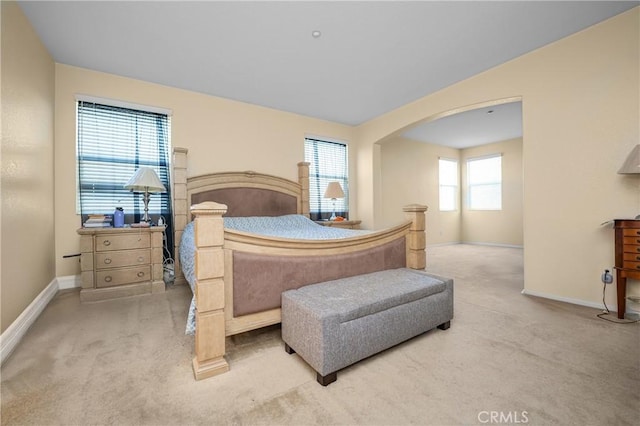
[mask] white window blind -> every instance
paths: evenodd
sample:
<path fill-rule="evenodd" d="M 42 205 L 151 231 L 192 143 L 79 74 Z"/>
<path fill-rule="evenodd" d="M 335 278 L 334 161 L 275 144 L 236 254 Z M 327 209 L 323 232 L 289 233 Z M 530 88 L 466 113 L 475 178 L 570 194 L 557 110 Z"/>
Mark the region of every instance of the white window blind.
<path fill-rule="evenodd" d="M 335 200 L 336 215 L 347 218 L 349 205 L 348 160 L 347 145 L 342 143 L 326 141 L 310 138 L 305 138 L 305 161 L 310 163 L 309 173 L 310 177 L 310 211 L 311 219 L 315 220 L 328 219 L 333 211 L 333 201 L 323 196 L 329 182 L 335 181 L 339 182 L 345 194 L 344 198 Z"/>
<path fill-rule="evenodd" d="M 169 148 L 169 120 L 168 115 L 82 101 L 78 101 L 77 120 L 77 144 L 79 205 L 83 222 L 86 214 L 113 214 L 115 207 L 123 207 L 129 222 L 138 222 L 144 210 L 144 204 L 140 193 L 133 193 L 123 187 L 129 180 L 140 166 L 147 166 L 154 169 L 167 190 L 166 193 L 150 195 L 149 212 L 154 222 L 159 214 L 163 215 L 167 224 L 171 223 Z"/>
<path fill-rule="evenodd" d="M 440 211 L 454 211 L 457 209 L 458 187 L 458 162 L 455 160 L 440 158 L 439 161 L 439 207 Z"/>
<path fill-rule="evenodd" d="M 472 159 L 467 160 L 468 201 L 469 208 L 473 210 L 501 210 L 502 206 L 502 168 L 501 155 Z"/>

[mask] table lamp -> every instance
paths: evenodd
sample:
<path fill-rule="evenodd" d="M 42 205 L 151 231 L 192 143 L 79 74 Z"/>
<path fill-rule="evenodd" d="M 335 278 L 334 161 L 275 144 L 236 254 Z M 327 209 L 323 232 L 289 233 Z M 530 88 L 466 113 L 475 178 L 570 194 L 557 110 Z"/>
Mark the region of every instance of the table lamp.
<path fill-rule="evenodd" d="M 344 198 L 345 195 L 341 186 L 338 181 L 334 181 L 329 183 L 326 189 L 324 194 L 324 198 L 331 198 L 333 203 L 333 211 L 332 216 L 328 219 L 332 221 L 336 219 L 336 200 L 339 198 Z"/>
<path fill-rule="evenodd" d="M 623 165 L 619 170 L 617 174 L 640 174 L 640 144 L 636 145 L 628 156 Z M 634 218 L 636 219 L 640 219 L 640 214 Z"/>
<path fill-rule="evenodd" d="M 141 222 L 150 223 L 151 221 L 148 214 L 148 205 L 150 197 L 150 193 L 159 193 L 166 192 L 166 189 L 153 169 L 148 167 L 140 167 L 130 179 L 124 187 L 124 188 L 132 191 L 133 192 L 144 192 L 144 215 Z"/>

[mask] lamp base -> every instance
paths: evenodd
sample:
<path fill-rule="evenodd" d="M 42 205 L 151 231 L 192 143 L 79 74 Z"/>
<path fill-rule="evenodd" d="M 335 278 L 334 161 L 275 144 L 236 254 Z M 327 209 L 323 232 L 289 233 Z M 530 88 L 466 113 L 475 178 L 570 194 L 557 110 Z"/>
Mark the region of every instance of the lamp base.
<path fill-rule="evenodd" d="M 144 214 L 142 220 L 141 218 L 141 223 L 150 223 L 151 221 L 148 212 L 148 206 L 150 199 L 150 193 L 146 190 L 145 190 L 143 198 L 144 206 Z"/>
<path fill-rule="evenodd" d="M 333 211 L 331 217 L 329 219 L 330 221 L 334 221 L 337 217 L 335 212 L 336 210 L 336 198 L 332 198 L 333 206 Z"/>

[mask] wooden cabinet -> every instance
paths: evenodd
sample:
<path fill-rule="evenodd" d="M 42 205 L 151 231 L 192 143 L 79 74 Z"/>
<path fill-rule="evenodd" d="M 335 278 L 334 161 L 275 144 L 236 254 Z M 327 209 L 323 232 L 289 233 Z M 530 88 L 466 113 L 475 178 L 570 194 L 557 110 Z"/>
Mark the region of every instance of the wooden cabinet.
<path fill-rule="evenodd" d="M 615 239 L 615 261 L 617 292 L 618 318 L 624 318 L 626 307 L 626 282 L 627 278 L 636 279 L 640 279 L 640 220 L 634 220 L 630 219 L 626 220 L 617 219 L 614 221 Z"/>
<path fill-rule="evenodd" d="M 163 238 L 164 226 L 145 228 L 82 228 L 77 231 L 81 238 L 81 269 L 82 287 L 80 295 L 81 301 L 96 301 L 120 297 L 161 292 L 165 291 L 165 285 L 163 279 Z"/>
<path fill-rule="evenodd" d="M 361 220 L 344 220 L 342 221 L 317 221 L 315 222 L 323 226 L 334 227 L 348 229 L 358 229 L 361 222 Z"/>

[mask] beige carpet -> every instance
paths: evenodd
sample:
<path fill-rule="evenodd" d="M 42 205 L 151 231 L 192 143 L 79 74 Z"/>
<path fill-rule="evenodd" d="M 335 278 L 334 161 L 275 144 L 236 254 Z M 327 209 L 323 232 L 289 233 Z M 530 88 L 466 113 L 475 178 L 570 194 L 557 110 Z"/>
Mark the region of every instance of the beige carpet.
<path fill-rule="evenodd" d="M 325 388 L 315 382 L 315 373 L 296 355 L 285 354 L 277 326 L 227 339 L 231 372 L 196 383 L 191 373 L 192 338 L 182 334 L 191 292 L 187 287 L 171 288 L 167 293 L 91 304 L 80 304 L 77 290 L 58 293 L 2 368 L 2 424 L 72 425 L 105 424 L 146 424 L 165 425 L 212 424 L 422 424 L 445 425 L 510 423 L 514 424 L 637 425 L 640 420 L 640 324 L 618 325 L 595 318 L 598 310 L 522 296 L 522 250 L 468 245 L 428 248 L 428 270 L 455 278 L 455 316 L 449 331 L 434 330 L 339 372 L 338 381 Z"/>

